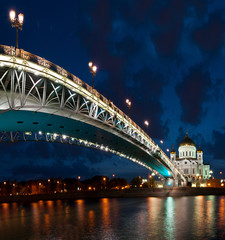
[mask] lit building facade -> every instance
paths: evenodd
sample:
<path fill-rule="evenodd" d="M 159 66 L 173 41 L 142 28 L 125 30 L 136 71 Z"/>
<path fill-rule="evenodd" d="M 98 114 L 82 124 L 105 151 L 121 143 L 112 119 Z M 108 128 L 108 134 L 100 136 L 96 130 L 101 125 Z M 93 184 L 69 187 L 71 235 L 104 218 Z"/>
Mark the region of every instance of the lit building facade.
<path fill-rule="evenodd" d="M 170 154 L 170 158 L 177 168 L 182 172 L 189 182 L 190 182 L 197 179 L 208 179 L 211 177 L 210 172 L 210 165 L 208 164 L 204 164 L 203 161 L 203 152 L 201 148 L 196 149 L 195 143 L 189 138 L 188 134 L 187 134 L 184 139 L 180 142 L 178 150 L 178 156 L 174 148 L 171 150 Z"/>

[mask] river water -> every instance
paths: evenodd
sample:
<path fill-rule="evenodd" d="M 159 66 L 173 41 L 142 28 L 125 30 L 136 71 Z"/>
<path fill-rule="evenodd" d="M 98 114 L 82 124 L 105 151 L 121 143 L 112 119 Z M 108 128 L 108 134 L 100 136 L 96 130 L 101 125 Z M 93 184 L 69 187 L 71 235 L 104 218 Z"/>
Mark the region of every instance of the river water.
<path fill-rule="evenodd" d="M 97 240 L 115 240 L 119 239 L 130 240 L 154 239 L 171 240 L 176 239 L 180 240 L 215 239 L 225 239 L 225 196 L 197 196 L 193 197 L 183 197 L 175 198 L 171 197 L 163 198 L 157 198 L 153 197 L 145 198 L 135 198 L 95 199 L 67 201 L 41 201 L 27 204 L 11 203 L 0 204 L 0 240 L 9 240 L 7 239 L 38 240 L 42 239 L 51 240 L 68 240 L 72 239 Z"/>

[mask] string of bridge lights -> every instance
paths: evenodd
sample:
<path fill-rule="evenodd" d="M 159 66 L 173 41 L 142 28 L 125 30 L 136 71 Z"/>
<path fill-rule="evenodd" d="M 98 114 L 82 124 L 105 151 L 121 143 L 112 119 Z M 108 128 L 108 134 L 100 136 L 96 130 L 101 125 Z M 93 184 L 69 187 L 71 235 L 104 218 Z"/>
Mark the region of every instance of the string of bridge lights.
<path fill-rule="evenodd" d="M 57 139 L 59 139 L 61 143 L 64 139 L 65 142 L 67 140 L 69 144 L 78 144 L 86 147 L 90 147 L 103 151 L 112 153 L 124 158 L 128 159 L 148 169 L 152 172 L 152 176 L 156 175 L 160 175 L 162 177 L 158 172 L 142 162 L 136 159 L 118 151 L 114 150 L 107 146 L 102 145 L 104 144 L 99 144 L 89 141 L 73 137 L 68 136 L 63 134 L 49 133 L 50 132 L 44 133 L 45 132 L 39 131 L 37 132 L 39 133 L 28 132 L 24 132 L 25 135 L 29 137 L 35 135 L 35 140 L 37 141 L 41 140 L 41 137 L 45 137 L 44 136 L 46 133 L 46 137 L 47 141 L 56 141 L 57 143 Z M 40 138 L 37 137 L 37 133 L 39 137 L 40 135 Z M 28 138 L 25 140 L 29 140 Z"/>

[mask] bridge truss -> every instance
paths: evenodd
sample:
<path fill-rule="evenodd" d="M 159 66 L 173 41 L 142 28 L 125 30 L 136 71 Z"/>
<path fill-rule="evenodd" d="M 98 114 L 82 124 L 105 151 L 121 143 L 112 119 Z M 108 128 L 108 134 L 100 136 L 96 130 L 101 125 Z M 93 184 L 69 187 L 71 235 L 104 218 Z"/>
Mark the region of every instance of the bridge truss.
<path fill-rule="evenodd" d="M 125 114 L 110 101 L 88 85 L 75 76 L 58 66 L 44 59 L 20 49 L 16 49 L 6 46 L 0 46 L 0 113 L 5 113 L 9 111 L 28 111 L 44 113 L 52 115 L 57 115 L 66 118 L 72 119 L 86 123 L 105 130 L 137 146 L 158 161 L 168 170 L 168 174 L 161 174 L 167 177 L 179 178 L 185 181 L 184 177 L 176 168 L 167 156 L 153 140 L 135 123 Z M 110 151 L 113 153 L 129 159 L 151 170 L 153 170 L 149 164 L 126 154 L 94 141 L 87 141 L 74 137 L 70 137 L 69 134 L 62 134 L 64 126 L 59 126 L 60 131 L 55 133 L 44 128 L 39 131 L 15 131 L 0 129 L 0 141 L 26 141 L 31 139 L 38 141 L 56 141 L 64 143 L 69 143 L 98 148 Z M 33 122 L 32 125 L 38 125 L 38 122 Z"/>

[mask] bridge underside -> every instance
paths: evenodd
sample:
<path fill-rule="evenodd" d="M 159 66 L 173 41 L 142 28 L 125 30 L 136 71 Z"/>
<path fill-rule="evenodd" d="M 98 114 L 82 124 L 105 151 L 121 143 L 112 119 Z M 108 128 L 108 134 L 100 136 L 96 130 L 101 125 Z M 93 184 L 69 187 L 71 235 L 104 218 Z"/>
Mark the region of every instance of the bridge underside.
<path fill-rule="evenodd" d="M 0 132 L 34 132 L 53 133 L 61 135 L 65 135 L 79 139 L 81 139 L 101 145 L 109 147 L 111 149 L 136 159 L 144 163 L 148 166 L 158 171 L 162 176 L 167 177 L 171 176 L 166 167 L 164 166 L 152 156 L 139 147 L 132 143 L 116 135 L 105 130 L 81 121 L 52 114 L 37 112 L 21 110 L 10 110 L 6 112 L 0 111 Z"/>

